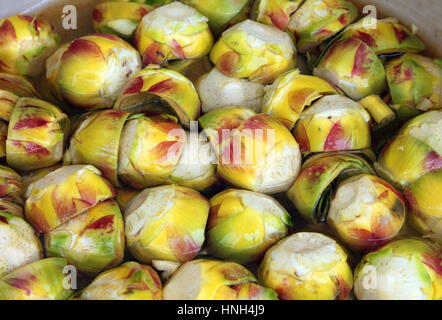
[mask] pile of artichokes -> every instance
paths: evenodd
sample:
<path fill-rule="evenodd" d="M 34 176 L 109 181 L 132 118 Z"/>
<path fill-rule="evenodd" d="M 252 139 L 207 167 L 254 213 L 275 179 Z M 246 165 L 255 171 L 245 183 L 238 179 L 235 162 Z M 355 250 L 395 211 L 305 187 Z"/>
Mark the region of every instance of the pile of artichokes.
<path fill-rule="evenodd" d="M 97 32 L 63 43 L 50 24 L 33 17 L 18 14 L 0 21 L 0 299 L 193 299 L 264 300 L 287 299 L 442 299 L 442 61 L 421 55 L 426 47 L 410 29 L 393 18 L 360 17 L 357 7 L 349 0 L 164 0 L 160 1 L 103 1 L 95 7 L 90 21 Z"/>

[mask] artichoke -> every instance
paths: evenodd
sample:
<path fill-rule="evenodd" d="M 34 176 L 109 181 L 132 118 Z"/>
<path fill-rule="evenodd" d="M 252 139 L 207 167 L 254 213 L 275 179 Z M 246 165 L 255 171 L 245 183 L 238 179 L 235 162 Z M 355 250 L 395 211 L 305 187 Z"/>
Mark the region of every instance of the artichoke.
<path fill-rule="evenodd" d="M 22 182 L 24 194 L 26 194 L 27 191 L 30 185 L 34 182 L 44 177 L 48 174 L 58 169 L 63 166 L 60 164 L 55 164 L 55 165 L 48 167 L 35 170 L 24 173 L 22 177 Z"/>
<path fill-rule="evenodd" d="M 417 37 L 406 27 L 399 23 L 397 19 L 393 18 L 389 18 L 377 20 L 375 17 L 368 16 L 347 27 L 340 37 L 341 39 L 345 39 L 353 37 L 359 39 L 364 42 L 378 55 L 389 54 L 400 52 L 416 53 L 425 49 L 425 46 L 418 37 Z M 376 24 L 376 28 L 370 28 L 366 25 L 371 25 Z"/>
<path fill-rule="evenodd" d="M 202 104 L 202 111 L 205 113 L 209 112 L 213 110 L 228 107 L 235 107 L 240 106 L 249 108 L 257 112 L 261 112 L 261 101 L 264 94 L 264 85 L 259 83 L 252 82 L 246 79 L 240 79 L 232 78 L 227 76 L 216 68 L 213 68 L 212 70 L 201 77 L 198 81 L 197 88 Z"/>
<path fill-rule="evenodd" d="M 0 73 L 0 90 L 9 92 L 19 97 L 38 97 L 39 95 L 34 85 L 30 82 L 24 77 L 17 75 L 10 74 L 4 73 Z M 9 119 L 3 118 L 4 119 L 9 121 Z"/>
<path fill-rule="evenodd" d="M 77 164 L 92 164 L 102 172 L 103 177 L 110 181 L 115 187 L 119 185 L 117 174 L 118 158 L 119 147 L 123 129 L 125 123 L 130 114 L 129 112 L 114 110 L 105 110 L 87 114 L 77 122 L 77 126 L 70 139 L 70 145 L 64 156 L 64 165 Z"/>
<path fill-rule="evenodd" d="M 330 204 L 330 200 L 332 192 L 333 182 L 337 179 L 341 180 L 345 178 L 364 173 L 369 174 L 374 174 L 374 171 L 368 163 L 360 156 L 354 154 L 344 153 L 327 153 L 313 156 L 304 162 L 301 172 L 291 188 L 287 192 L 288 199 L 292 202 L 299 213 L 307 220 L 311 222 L 317 222 L 325 220 Z"/>
<path fill-rule="evenodd" d="M 59 37 L 53 30 L 52 26 L 46 22 L 27 15 L 17 15 L 6 18 L 0 19 L 0 72 L 3 72 L 28 76 L 38 76 L 44 71 L 44 62 L 49 55 L 56 49 L 59 43 Z"/>
<path fill-rule="evenodd" d="M 222 192 L 216 195 L 210 200 L 211 206 L 206 233 L 207 239 L 208 251 L 217 257 L 229 261 L 234 261 L 240 263 L 248 263 L 256 261 L 260 259 L 266 250 L 282 238 L 286 236 L 288 232 L 288 227 L 292 226 L 292 221 L 289 214 L 276 200 L 269 196 L 250 191 L 230 189 Z"/>
<path fill-rule="evenodd" d="M 270 115 L 277 119 L 290 130 L 294 127 L 295 123 L 297 122 L 302 111 L 314 101 L 325 95 L 334 94 L 338 94 L 338 91 L 323 79 L 317 77 L 301 74 L 299 69 L 287 72 L 277 78 L 273 84 L 266 87 L 264 97 L 262 101 L 262 112 Z"/>
<path fill-rule="evenodd" d="M 376 171 L 384 178 L 388 180 L 402 190 L 408 186 L 426 173 L 438 169 L 442 168 L 442 110 L 427 112 L 413 119 L 406 123 L 396 136 L 384 146 L 375 165 Z"/>
<path fill-rule="evenodd" d="M 327 222 L 331 227 L 348 246 L 357 251 L 369 251 L 381 246 L 390 241 L 399 233 L 405 221 L 406 209 L 405 199 L 397 190 L 385 181 L 375 176 L 363 174 L 345 180 L 339 184 L 333 197 L 330 203 L 330 207 L 327 218 Z"/>
<path fill-rule="evenodd" d="M 236 187 L 263 193 L 275 193 L 287 191 L 300 171 L 301 157 L 298 144 L 290 133 L 282 124 L 265 114 L 255 114 L 252 110 L 244 108 L 224 108 L 212 111 L 201 117 L 199 121 L 213 146 L 218 158 L 218 175 L 228 183 Z"/>
<path fill-rule="evenodd" d="M 296 37 L 298 50 L 303 53 L 314 51 L 315 47 L 336 34 L 352 22 L 358 17 L 358 12 L 356 7 L 350 1 L 344 0 L 305 0 L 300 7 L 290 18 L 287 28 Z"/>
<path fill-rule="evenodd" d="M 386 88 L 386 76 L 384 67 L 381 61 L 374 52 L 367 44 L 356 38 L 353 37 L 342 40 L 336 42 L 326 51 L 313 71 L 314 75 L 320 77 L 329 81 L 342 90 L 349 97 L 355 100 L 359 100 L 372 94 L 381 94 Z"/>
<path fill-rule="evenodd" d="M 135 49 L 123 40 L 111 34 L 91 34 L 79 38 L 63 45 L 49 57 L 46 63 L 46 76 L 51 88 L 52 92 L 57 99 L 82 110 L 89 110 L 111 108 L 117 96 L 130 77 L 141 69 L 142 65 L 139 55 Z"/>
<path fill-rule="evenodd" d="M 386 73 L 391 96 L 393 102 L 397 107 L 398 116 L 402 119 L 408 119 L 419 114 L 423 111 L 442 108 L 442 65 L 437 63 L 429 58 L 414 54 L 406 54 L 398 58 L 388 61 L 386 65 Z"/>
<path fill-rule="evenodd" d="M 315 152 L 342 151 L 359 150 L 371 147 L 370 114 L 359 104 L 344 96 L 338 95 L 332 95 L 328 96 L 324 96 L 301 114 L 294 130 L 294 136 L 300 145 L 301 152 L 306 153 Z"/>
<path fill-rule="evenodd" d="M 46 258 L 48 259 L 39 260 L 21 267 L 0 278 L 0 300 L 64 300 L 69 298 L 73 293 L 72 288 L 66 288 L 66 277 L 68 276 L 65 270 L 67 263 L 66 259 L 62 258 Z"/>
<path fill-rule="evenodd" d="M 116 266 L 121 263 L 124 253 L 124 231 L 123 218 L 119 208 L 116 202 L 112 200 L 106 200 L 89 209 L 89 210 L 71 219 L 46 234 L 44 244 L 46 252 L 48 256 L 54 256 L 65 257 L 68 261 L 68 263 L 74 265 L 80 271 L 89 274 L 95 274 L 112 267 Z"/>
<path fill-rule="evenodd" d="M 10 120 L 6 145 L 6 151 L 7 163 L 12 167 L 21 170 L 31 170 L 46 167 L 53 165 L 62 159 L 65 140 L 69 131 L 69 118 L 56 106 L 41 100 L 33 98 L 21 98 L 14 107 Z"/>
<path fill-rule="evenodd" d="M 145 263 L 150 263 L 154 260 L 163 260 L 179 262 L 185 262 L 193 259 L 201 248 L 205 238 L 204 234 L 210 207 L 209 201 L 197 192 L 189 188 L 170 185 L 146 189 L 136 196 L 129 204 L 125 212 L 125 226 L 127 246 L 132 255 L 139 261 Z"/>
<path fill-rule="evenodd" d="M 34 230 L 23 218 L 4 212 L 0 212 L 0 277 L 10 272 L 19 267 L 38 260 L 42 258 L 42 247 L 39 239 Z"/>
<path fill-rule="evenodd" d="M 290 69 L 296 66 L 296 49 L 292 40 L 289 35 L 275 27 L 266 25 L 250 20 L 246 20 L 231 27 L 225 31 L 215 44 L 210 54 L 210 58 L 217 68 L 228 76 L 236 78 L 244 78 L 261 83 L 271 83 L 281 74 Z"/>
<path fill-rule="evenodd" d="M 165 300 L 277 300 L 277 296 L 273 290 L 258 285 L 256 279 L 253 274 L 241 265 L 231 262 L 225 262 L 217 260 L 199 259 L 185 263 L 176 271 L 165 285 L 163 291 Z"/>
<path fill-rule="evenodd" d="M 264 24 L 272 25 L 282 30 L 286 29 L 288 25 L 290 17 L 300 6 L 304 0 L 258 0 L 254 2 L 252 10 L 252 19 Z"/>
<path fill-rule="evenodd" d="M 135 2 L 105 2 L 107 3 L 102 3 L 95 6 L 92 13 L 93 21 L 93 25 L 96 32 L 113 34 L 123 38 L 131 38 L 144 15 L 145 15 L 154 9 L 153 7 Z"/>
<path fill-rule="evenodd" d="M 136 262 L 127 262 L 119 266 L 104 272 L 99 275 L 80 293 L 80 300 L 162 300 L 162 285 L 159 277 L 155 270 L 151 267 L 146 265 L 142 265 Z"/>
<path fill-rule="evenodd" d="M 19 205 L 23 205 L 23 187 L 22 180 L 19 174 L 10 168 L 2 165 L 0 165 L 0 199 L 10 201 Z"/>
<path fill-rule="evenodd" d="M 101 177 L 100 171 L 91 165 L 75 165 L 71 166 L 65 166 L 52 172 L 31 184 L 27 190 L 25 207 L 26 219 L 37 231 L 46 233 L 53 230 L 65 222 L 86 211 L 101 202 L 108 199 L 115 197 L 116 193 L 111 184 Z"/>
<path fill-rule="evenodd" d="M 193 7 L 201 13 L 208 18 L 208 23 L 209 25 L 216 35 L 219 35 L 241 15 L 243 10 L 247 7 L 250 0 L 182 0 L 182 2 L 188 5 Z"/>
<path fill-rule="evenodd" d="M 175 117 L 163 114 L 149 117 L 142 114 L 138 114 L 130 117 L 125 125 L 121 135 L 121 140 L 119 152 L 118 174 L 120 179 L 132 187 L 138 189 L 160 185 L 165 183 L 177 164 L 182 152 L 186 137 L 185 132 L 177 122 Z"/>
<path fill-rule="evenodd" d="M 178 72 L 167 69 L 161 69 L 153 67 L 148 67 L 136 74 L 125 87 L 115 104 L 113 109 L 128 110 L 134 106 L 159 100 L 172 109 L 184 126 L 190 127 L 190 122 L 197 120 L 200 114 L 200 101 L 196 90 L 192 82 Z"/>
<path fill-rule="evenodd" d="M 442 202 L 440 196 L 442 193 L 442 169 L 434 170 L 422 176 L 405 189 L 404 194 L 408 202 L 410 209 L 408 218 L 411 223 L 417 230 L 423 234 L 437 239 L 442 243 Z"/>
<path fill-rule="evenodd" d="M 300 232 L 282 240 L 267 251 L 258 271 L 258 276 L 262 284 L 276 291 L 280 299 L 289 300 L 322 300 L 345 299 L 351 291 L 353 283 L 353 275 L 347 260 L 347 255 L 343 248 L 332 239 L 319 233 L 305 232 Z"/>
<path fill-rule="evenodd" d="M 422 240 L 410 239 L 404 239 L 392 242 L 364 256 L 355 270 L 354 289 L 356 297 L 360 300 L 440 300 L 442 296 L 441 250 Z"/>
<path fill-rule="evenodd" d="M 207 55 L 212 47 L 213 43 L 213 36 L 207 23 L 208 19 L 193 8 L 178 2 L 174 2 L 155 9 L 143 17 L 134 35 L 134 42 L 142 57 L 144 65 L 155 64 L 161 65 L 170 60 L 177 59 L 181 60 L 198 58 Z"/>

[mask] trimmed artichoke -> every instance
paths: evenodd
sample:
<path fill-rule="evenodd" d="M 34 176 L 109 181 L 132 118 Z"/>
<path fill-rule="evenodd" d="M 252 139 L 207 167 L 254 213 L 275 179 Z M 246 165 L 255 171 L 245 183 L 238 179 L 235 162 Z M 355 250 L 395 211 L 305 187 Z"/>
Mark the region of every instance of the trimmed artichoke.
<path fill-rule="evenodd" d="M 29 76 L 38 76 L 44 71 L 44 62 L 49 55 L 56 49 L 59 43 L 59 37 L 53 30 L 52 26 L 46 22 L 27 15 L 16 15 L 0 20 L 0 72 L 4 72 Z"/>
<path fill-rule="evenodd" d="M 198 191 L 203 191 L 207 189 L 217 181 L 216 166 L 216 158 L 210 143 L 206 140 L 203 140 L 201 136 L 195 132 L 190 133 L 186 131 L 186 142 L 183 146 L 181 156 L 170 174 L 166 183 L 169 184 L 176 184 L 194 189 Z"/>
<path fill-rule="evenodd" d="M 124 253 L 124 231 L 123 218 L 119 208 L 116 202 L 112 200 L 107 200 L 98 204 L 87 211 L 73 218 L 46 234 L 44 244 L 46 252 L 48 256 L 55 256 L 64 257 L 80 271 L 90 274 L 95 274 L 112 267 L 116 266 L 121 263 Z"/>
<path fill-rule="evenodd" d="M 427 112 L 411 120 L 403 126 L 398 135 L 385 145 L 375 165 L 376 170 L 380 175 L 394 184 L 400 189 L 404 189 L 427 172 L 442 168 L 442 110 Z"/>
<path fill-rule="evenodd" d="M 354 288 L 355 295 L 360 300 L 440 300 L 442 297 L 442 291 L 441 250 L 424 241 L 412 239 L 404 239 L 395 241 L 382 247 L 377 250 L 366 255 L 360 262 L 355 271 Z"/>
<path fill-rule="evenodd" d="M 287 72 L 277 78 L 273 84 L 265 88 L 266 92 L 262 101 L 262 112 L 270 115 L 277 119 L 290 130 L 292 129 L 299 118 L 301 112 L 314 101 L 325 95 L 340 93 L 325 80 L 317 77 L 301 74 L 299 69 L 294 70 Z"/>
<path fill-rule="evenodd" d="M 280 299 L 289 300 L 322 300 L 345 299 L 351 291 L 353 283 L 353 275 L 347 260 L 347 255 L 343 248 L 332 239 L 319 233 L 300 232 L 282 240 L 267 251 L 258 271 L 258 276 L 262 284 L 276 291 Z"/>
<path fill-rule="evenodd" d="M 68 299 L 73 293 L 73 289 L 65 287 L 68 274 L 64 271 L 67 264 L 66 258 L 48 258 L 47 259 L 39 260 L 21 267 L 0 278 L 0 300 L 63 300 Z"/>
<path fill-rule="evenodd" d="M 44 177 L 48 174 L 62 167 L 62 164 L 55 164 L 55 165 L 48 167 L 31 171 L 26 173 L 22 176 L 22 182 L 24 194 L 26 194 L 27 191 L 30 185 L 34 182 Z"/>
<path fill-rule="evenodd" d="M 19 174 L 10 168 L 2 165 L 0 165 L 0 199 L 10 201 L 19 205 L 23 205 L 24 201 L 23 200 L 23 188 L 22 179 Z"/>
<path fill-rule="evenodd" d="M 63 155 L 64 142 L 69 132 L 69 118 L 56 106 L 41 100 L 33 98 L 21 98 L 13 109 L 8 129 L 8 135 L 6 143 L 7 163 L 12 167 L 21 170 L 31 170 L 46 167 L 53 165 L 62 159 Z"/>
<path fill-rule="evenodd" d="M 264 85 L 250 81 L 246 79 L 240 79 L 232 78 L 227 76 L 216 68 L 214 68 L 209 72 L 202 76 L 198 81 L 197 88 L 202 104 L 202 111 L 205 113 L 209 112 L 213 110 L 228 107 L 235 107 L 240 106 L 249 108 L 257 112 L 261 112 L 261 101 L 264 94 Z"/>
<path fill-rule="evenodd" d="M 185 132 L 177 122 L 175 117 L 163 114 L 149 117 L 139 114 L 130 117 L 126 123 L 122 132 L 119 153 L 118 174 L 120 179 L 132 187 L 138 189 L 160 185 L 165 183 L 179 161 L 186 138 Z"/>
<path fill-rule="evenodd" d="M 289 35 L 275 27 L 266 25 L 251 20 L 247 20 L 233 26 L 226 30 L 215 44 L 210 54 L 210 58 L 217 68 L 228 76 L 236 78 L 244 78 L 261 83 L 271 83 L 280 75 L 286 71 L 296 66 L 296 49 L 292 40 Z"/>
<path fill-rule="evenodd" d="M 136 262 L 127 262 L 119 266 L 104 272 L 97 276 L 80 294 L 80 300 L 162 300 L 162 285 L 159 277 L 155 270 L 151 267 L 146 265 L 142 265 Z"/>
<path fill-rule="evenodd" d="M 128 249 L 137 260 L 146 263 L 150 263 L 154 260 L 163 260 L 181 262 L 185 262 L 193 259 L 201 248 L 205 238 L 204 234 L 210 207 L 209 201 L 197 192 L 189 188 L 170 185 L 146 189 L 134 198 L 129 204 L 125 212 L 125 225 L 127 244 Z"/>
<path fill-rule="evenodd" d="M 399 23 L 397 19 L 393 18 L 390 18 L 378 20 L 375 18 L 368 16 L 347 27 L 340 37 L 341 39 L 345 39 L 353 37 L 359 39 L 364 42 L 378 55 L 395 53 L 400 52 L 419 52 L 425 49 L 425 46 L 418 37 L 417 37 L 406 27 Z M 369 28 L 366 26 L 370 26 L 376 24 L 376 28 Z"/>
<path fill-rule="evenodd" d="M 301 157 L 298 144 L 290 133 L 282 124 L 265 114 L 255 114 L 252 110 L 244 108 L 224 108 L 209 112 L 198 120 L 208 137 L 218 157 L 218 175 L 228 183 L 236 187 L 264 193 L 275 193 L 287 191 L 300 171 Z"/>
<path fill-rule="evenodd" d="M 287 28 L 289 32 L 293 33 L 297 41 L 297 47 L 299 51 L 303 53 L 315 51 L 315 48 L 326 40 L 332 37 L 355 20 L 358 16 L 358 11 L 354 4 L 346 0 L 305 0 L 300 7 L 290 18 Z"/>
<path fill-rule="evenodd" d="M 178 2 L 174 2 L 155 9 L 143 17 L 138 27 L 134 36 L 134 42 L 140 53 L 143 58 L 144 65 L 155 64 L 161 65 L 170 60 L 177 59 L 183 60 L 199 58 L 208 54 L 213 44 L 213 36 L 207 23 L 208 19 L 193 8 Z"/>
<path fill-rule="evenodd" d="M 165 285 L 163 290 L 165 300 L 277 300 L 277 296 L 273 290 L 261 286 L 256 283 L 257 281 L 253 274 L 241 265 L 231 262 L 225 262 L 217 260 L 199 259 L 185 263 L 176 271 Z"/>
<path fill-rule="evenodd" d="M 367 44 L 356 38 L 347 38 L 349 39 L 340 40 L 331 45 L 314 69 L 313 74 L 329 81 L 342 90 L 349 97 L 355 100 L 359 100 L 372 94 L 376 94 L 380 95 L 386 88 L 385 70 L 381 61 Z"/>
<path fill-rule="evenodd" d="M 135 2 L 105 2 L 107 3 L 102 3 L 95 6 L 92 13 L 93 21 L 93 25 L 96 32 L 113 34 L 123 38 L 131 38 L 144 15 L 145 15 L 154 9 L 153 7 Z"/>
<path fill-rule="evenodd" d="M 405 200 L 397 190 L 385 181 L 373 175 L 362 174 L 345 180 L 339 184 L 333 197 L 330 203 L 330 208 L 327 217 L 327 222 L 336 232 L 340 238 L 351 248 L 358 251 L 369 251 L 381 246 L 392 240 L 400 231 L 405 221 L 406 209 Z"/>
<path fill-rule="evenodd" d="M 402 119 L 408 119 L 424 111 L 442 108 L 442 66 L 429 58 L 413 54 L 406 54 L 398 58 L 387 62 L 386 67 L 387 78 L 391 96 L 393 103 L 398 106 L 397 114 Z"/>
<path fill-rule="evenodd" d="M 331 95 L 329 96 L 324 96 L 301 114 L 294 130 L 294 137 L 298 142 L 302 153 L 319 152 L 360 150 L 371 147 L 372 140 L 371 137 L 370 122 L 371 118 L 369 113 L 359 104 L 344 96 L 338 95 Z"/>
<path fill-rule="evenodd" d="M 47 79 L 50 84 L 52 92 L 57 99 L 82 110 L 89 110 L 111 108 L 118 95 L 129 78 L 141 69 L 142 65 L 138 52 L 126 42 L 112 34 L 91 34 L 79 38 L 63 45 L 49 57 L 46 63 L 47 70 L 46 75 Z"/>
<path fill-rule="evenodd" d="M 130 115 L 129 112 L 114 110 L 105 110 L 87 114 L 77 122 L 77 126 L 70 139 L 70 145 L 64 156 L 63 165 L 78 164 L 92 164 L 101 171 L 102 175 L 114 185 L 119 186 L 117 174 L 119 146 L 124 124 Z"/>
<path fill-rule="evenodd" d="M 200 114 L 200 101 L 196 90 L 192 82 L 178 72 L 167 69 L 161 69 L 154 67 L 147 67 L 135 75 L 125 87 L 115 104 L 113 109 L 126 110 L 130 111 L 131 107 L 142 104 L 146 104 L 159 100 L 172 109 L 179 119 L 181 124 L 190 128 L 190 122 L 197 120 Z"/>
<path fill-rule="evenodd" d="M 403 192 L 408 202 L 410 209 L 408 218 L 414 228 L 426 236 L 435 238 L 442 242 L 442 203 L 441 199 L 442 189 L 442 169 L 434 170 L 424 175 L 415 181 Z"/>
<path fill-rule="evenodd" d="M 247 7 L 250 0 L 182 0 L 182 2 L 188 5 L 193 7 L 201 13 L 208 18 L 209 25 L 216 35 L 220 34 L 230 25 L 241 15 L 243 10 Z"/>
<path fill-rule="evenodd" d="M 32 224 L 37 231 L 45 233 L 51 231 L 65 222 L 84 212 L 103 201 L 115 197 L 116 192 L 110 183 L 101 177 L 100 171 L 91 165 L 75 165 L 71 166 L 65 166 L 50 173 L 41 179 L 31 184 L 27 191 L 26 197 L 25 210 L 27 221 Z"/>
<path fill-rule="evenodd" d="M 327 153 L 313 156 L 304 162 L 301 172 L 293 185 L 287 193 L 287 196 L 294 205 L 298 212 L 302 214 L 305 219 L 311 222 L 317 222 L 325 220 L 328 212 L 332 192 L 333 182 L 337 179 L 341 179 L 355 175 L 366 173 L 371 175 L 375 173 L 369 164 L 361 157 L 357 155 L 346 153 Z"/>
<path fill-rule="evenodd" d="M 254 2 L 252 10 L 252 14 L 251 18 L 261 23 L 274 26 L 282 30 L 286 29 L 288 25 L 290 17 L 300 6 L 304 0 L 258 0 Z"/>
<path fill-rule="evenodd" d="M 211 206 L 206 234 L 207 238 L 208 251 L 217 257 L 229 261 L 234 261 L 240 263 L 249 263 L 259 260 L 267 249 L 287 235 L 288 231 L 288 227 L 292 226 L 291 216 L 276 200 L 269 196 L 245 190 L 230 189 L 222 192 L 216 195 L 210 200 Z"/>
<path fill-rule="evenodd" d="M 25 220 L 15 215 L 3 212 L 0 212 L 0 277 L 8 273 L 17 268 L 40 259 L 43 257 L 41 243 L 34 230 Z"/>

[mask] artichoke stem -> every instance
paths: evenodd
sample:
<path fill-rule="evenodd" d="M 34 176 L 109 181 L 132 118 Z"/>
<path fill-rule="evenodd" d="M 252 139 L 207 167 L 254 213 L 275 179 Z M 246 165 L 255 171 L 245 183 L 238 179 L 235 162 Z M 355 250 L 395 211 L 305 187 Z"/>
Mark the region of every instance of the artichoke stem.
<path fill-rule="evenodd" d="M 366 97 L 359 101 L 359 102 L 371 115 L 377 124 L 382 125 L 389 123 L 394 120 L 395 114 L 392 110 L 382 99 L 382 98 L 377 95 L 371 95 Z"/>

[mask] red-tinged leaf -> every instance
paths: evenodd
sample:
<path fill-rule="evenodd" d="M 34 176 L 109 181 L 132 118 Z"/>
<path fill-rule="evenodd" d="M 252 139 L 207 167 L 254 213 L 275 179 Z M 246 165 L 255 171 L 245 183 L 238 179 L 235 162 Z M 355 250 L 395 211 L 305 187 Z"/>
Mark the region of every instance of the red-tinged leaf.
<path fill-rule="evenodd" d="M 233 52 L 226 52 L 220 57 L 216 63 L 217 68 L 224 73 L 231 76 L 234 74 L 235 67 L 237 64 L 239 60 L 239 56 L 237 53 Z"/>
<path fill-rule="evenodd" d="M 147 284 L 143 281 L 142 280 L 138 280 L 133 282 L 128 286 L 127 285 L 127 290 L 130 291 L 136 290 L 139 291 L 149 290 L 149 288 Z"/>
<path fill-rule="evenodd" d="M 164 59 L 164 55 L 161 51 L 161 44 L 157 42 L 153 42 L 145 51 L 143 55 L 143 61 L 144 65 L 155 64 L 160 64 L 162 63 Z"/>
<path fill-rule="evenodd" d="M 155 154 L 157 159 L 159 159 L 170 162 L 171 161 L 177 161 L 182 151 L 183 146 L 184 144 L 183 142 L 175 141 L 165 141 L 158 143 L 151 151 L 151 153 Z"/>
<path fill-rule="evenodd" d="M 301 126 L 297 131 L 296 129 L 296 135 L 295 137 L 300 147 L 301 152 L 310 152 L 311 148 L 307 133 L 304 125 L 302 123 Z"/>
<path fill-rule="evenodd" d="M 0 222 L 7 224 L 9 224 L 7 218 L 3 216 L 0 215 Z"/>
<path fill-rule="evenodd" d="M 182 47 L 177 40 L 173 39 L 172 39 L 169 45 L 170 45 L 171 50 L 175 56 L 179 59 L 183 60 L 186 59 L 184 52 Z"/>
<path fill-rule="evenodd" d="M 349 22 L 349 16 L 345 13 L 343 13 L 338 19 L 339 22 L 344 26 L 346 26 Z"/>
<path fill-rule="evenodd" d="M 239 281 L 249 276 L 249 274 L 245 268 L 239 265 L 233 264 L 225 266 L 220 270 L 224 278 L 230 281 Z"/>
<path fill-rule="evenodd" d="M 440 276 L 442 276 L 442 260 L 440 256 L 436 256 L 439 254 L 436 252 L 434 252 L 434 255 L 426 254 L 423 256 L 423 260 L 422 262 L 433 270 Z"/>
<path fill-rule="evenodd" d="M 94 57 L 100 59 L 105 60 L 102 52 L 99 46 L 93 42 L 89 40 L 81 39 L 81 38 L 75 40 L 70 44 L 68 48 L 63 54 L 61 59 L 66 60 L 72 58 L 78 58 L 82 55 L 86 55 L 90 57 Z"/>
<path fill-rule="evenodd" d="M 94 187 L 89 184 L 89 183 L 81 181 L 76 181 L 75 183 L 77 187 L 78 191 L 80 195 L 80 199 L 85 202 L 90 206 L 91 206 L 95 205 L 98 201 L 96 192 L 97 192 Z"/>
<path fill-rule="evenodd" d="M 16 40 L 16 35 L 14 27 L 12 23 L 7 19 L 6 18 L 0 26 L 0 46 L 7 46 L 11 44 L 9 43 L 15 40 Z"/>
<path fill-rule="evenodd" d="M 170 78 L 168 79 L 167 79 L 157 83 L 151 87 L 146 91 L 149 93 L 162 94 L 171 90 L 177 87 L 177 83 L 173 81 L 174 80 Z"/>
<path fill-rule="evenodd" d="M 146 8 L 142 7 L 141 6 L 138 10 L 138 13 L 140 17 L 142 17 L 148 13 L 149 13 L 148 9 L 147 11 Z"/>
<path fill-rule="evenodd" d="M 103 21 L 103 16 L 102 12 L 98 8 L 94 8 L 92 14 L 93 20 L 99 23 Z"/>
<path fill-rule="evenodd" d="M 383 199 L 388 198 L 389 192 L 390 191 L 386 190 L 385 191 L 381 193 L 378 197 L 378 199 Z"/>
<path fill-rule="evenodd" d="M 160 279 L 158 275 L 155 271 L 150 268 L 147 269 L 147 270 L 149 273 L 155 284 L 157 288 L 161 288 L 162 284 Z"/>
<path fill-rule="evenodd" d="M 31 116 L 27 116 L 27 117 L 16 122 L 16 123 L 13 128 L 18 130 L 30 128 L 36 128 L 45 126 L 50 123 L 50 121 L 40 118 L 36 118 Z"/>
<path fill-rule="evenodd" d="M 183 262 L 189 261 L 193 259 L 201 248 L 201 244 L 197 243 L 190 234 L 181 230 L 176 226 L 167 226 L 167 233 L 168 243 L 178 261 Z"/>
<path fill-rule="evenodd" d="M 50 155 L 50 151 L 48 150 L 44 147 L 32 142 L 27 142 L 13 141 L 13 144 L 18 148 L 22 148 L 24 149 L 26 153 L 36 156 L 38 158 L 42 158 L 47 156 Z"/>
<path fill-rule="evenodd" d="M 24 15 L 18 15 L 19 18 L 27 22 L 31 23 L 34 19 L 32 16 Z"/>
<path fill-rule="evenodd" d="M 321 36 L 332 35 L 333 33 L 333 32 L 327 29 L 320 29 L 318 30 L 313 34 L 318 35 L 323 35 Z"/>
<path fill-rule="evenodd" d="M 275 288 L 275 292 L 278 294 L 278 298 L 281 300 L 290 300 L 291 292 L 291 290 L 289 282 L 285 277 L 277 288 Z"/>
<path fill-rule="evenodd" d="M 25 291 L 28 296 L 31 294 L 31 290 L 32 282 L 36 280 L 36 276 L 30 274 L 29 275 L 25 275 L 20 278 L 13 278 L 5 279 L 4 282 L 5 282 L 9 285 L 18 289 Z"/>
<path fill-rule="evenodd" d="M 260 114 L 250 118 L 247 120 L 243 121 L 243 125 L 241 130 L 263 130 L 269 127 L 269 125 L 268 125 L 271 120 L 269 116 L 265 114 Z"/>
<path fill-rule="evenodd" d="M 409 37 L 408 33 L 406 32 L 401 28 L 399 28 L 392 24 L 392 27 L 394 31 L 396 37 L 399 43 L 400 44 L 408 39 Z"/>
<path fill-rule="evenodd" d="M 140 92 L 142 90 L 143 86 L 143 78 L 141 77 L 135 77 L 127 87 L 123 93 L 123 95 L 135 94 Z"/>
<path fill-rule="evenodd" d="M 7 65 L 2 61 L 0 59 L 0 71 L 3 72 L 7 72 L 9 68 L 8 65 Z M 1 38 L 0 40 L 0 46 L 1 44 Z"/>
<path fill-rule="evenodd" d="M 395 188 L 389 183 L 386 181 L 380 178 L 376 179 L 376 181 L 390 190 L 391 190 L 405 205 L 406 201 L 403 195 Z"/>
<path fill-rule="evenodd" d="M 217 204 L 217 205 L 211 207 L 210 210 L 208 219 L 207 224 L 207 230 L 209 230 L 216 225 L 219 218 L 218 213 L 221 206 L 221 204 Z"/>
<path fill-rule="evenodd" d="M 34 204 L 36 203 L 32 203 L 30 207 L 29 212 L 27 210 L 27 219 L 28 221 L 38 232 L 43 233 L 49 232 L 51 228 L 50 227 L 48 221 L 47 221 L 43 212 L 39 207 Z M 31 211 L 33 215 L 28 215 Z"/>
<path fill-rule="evenodd" d="M 319 98 L 323 96 L 314 89 L 309 88 L 305 88 L 303 89 L 294 91 L 290 93 L 289 98 L 289 102 L 290 108 L 294 111 L 299 114 L 303 111 L 305 106 L 309 103 L 315 99 Z"/>
<path fill-rule="evenodd" d="M 357 49 L 355 55 L 354 59 L 354 63 L 351 76 L 354 77 L 361 77 L 365 74 L 370 71 L 370 65 L 373 61 L 367 57 L 370 53 L 369 49 L 364 45 L 360 44 Z"/>
<path fill-rule="evenodd" d="M 11 188 L 10 184 L 6 183 L 4 184 L 0 184 L 0 197 L 2 197 L 6 196 L 10 193 L 12 188 Z"/>
<path fill-rule="evenodd" d="M 108 230 L 107 233 L 112 233 L 114 229 L 113 227 L 114 221 L 114 215 L 108 215 L 103 217 L 93 222 L 89 225 L 88 225 L 86 229 L 97 230 Z"/>
<path fill-rule="evenodd" d="M 339 276 L 337 280 L 338 293 L 336 299 L 341 300 L 342 300 L 346 299 L 351 290 L 351 289 L 341 276 Z"/>
<path fill-rule="evenodd" d="M 365 32 L 358 30 L 352 35 L 365 43 L 369 46 L 371 47 L 375 47 L 376 46 L 376 42 L 374 38 L 369 34 Z"/>
<path fill-rule="evenodd" d="M 76 210 L 73 203 L 70 199 L 70 197 L 60 192 L 58 187 L 55 187 L 52 192 L 51 197 L 52 203 L 54 207 L 54 209 L 60 221 L 63 221 L 68 217 L 72 216 L 76 211 Z"/>
<path fill-rule="evenodd" d="M 349 141 L 345 134 L 345 131 L 339 121 L 335 123 L 330 131 L 324 144 L 324 151 L 338 151 L 347 150 L 351 148 L 351 141 Z"/>
<path fill-rule="evenodd" d="M 288 15 L 280 8 L 278 6 L 275 11 L 268 14 L 268 15 L 271 20 L 273 25 L 282 30 L 286 30 L 285 29 L 288 23 L 289 19 Z"/>
<path fill-rule="evenodd" d="M 409 188 L 407 188 L 404 192 L 404 197 L 406 198 L 406 202 L 412 211 L 417 212 L 418 212 L 418 204 L 417 200 L 414 195 L 411 189 Z"/>
<path fill-rule="evenodd" d="M 424 168 L 427 172 L 442 168 L 442 158 L 437 152 L 433 151 L 431 151 L 426 157 L 423 164 Z"/>

